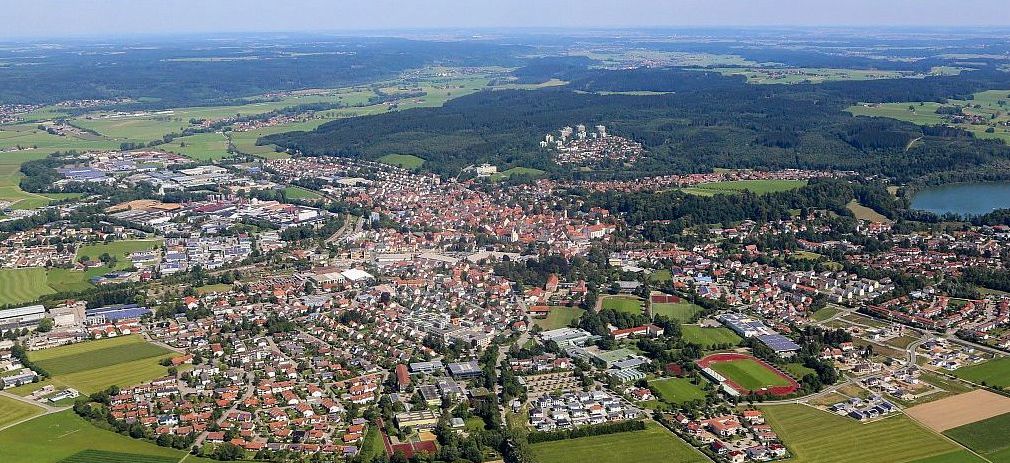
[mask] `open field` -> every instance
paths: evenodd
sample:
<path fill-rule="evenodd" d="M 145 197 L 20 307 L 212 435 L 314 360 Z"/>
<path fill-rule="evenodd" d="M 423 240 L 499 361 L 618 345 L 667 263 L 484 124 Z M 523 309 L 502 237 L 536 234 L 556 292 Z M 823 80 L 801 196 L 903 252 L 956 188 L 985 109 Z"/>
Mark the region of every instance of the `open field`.
<path fill-rule="evenodd" d="M 162 244 L 164 240 L 158 239 L 150 240 L 125 240 L 99 244 L 91 244 L 79 247 L 74 259 L 85 257 L 97 260 L 104 252 L 117 259 L 111 267 L 107 265 L 82 271 L 58 268 L 50 269 L 47 275 L 47 284 L 55 291 L 80 291 L 91 287 L 90 279 L 110 272 L 129 268 L 132 264 L 127 257 L 132 252 L 151 250 Z"/>
<path fill-rule="evenodd" d="M 961 368 L 954 371 L 953 374 L 958 377 L 976 383 L 1004 388 L 1010 385 L 1010 357 L 1003 357 L 982 363 Z"/>
<path fill-rule="evenodd" d="M 568 326 L 572 321 L 578 319 L 586 310 L 576 307 L 553 307 L 546 318 L 542 319 L 534 319 L 534 324 L 546 330 L 550 330 Z"/>
<path fill-rule="evenodd" d="M 954 452 L 960 449 L 954 444 L 921 427 L 902 415 L 895 416 L 871 423 L 862 423 L 803 405 L 762 406 L 767 420 L 795 457 L 790 461 L 796 463 L 904 463 Z"/>
<path fill-rule="evenodd" d="M 3 396 L 0 396 L 0 429 L 11 424 L 41 413 L 42 409 L 33 405 Z"/>
<path fill-rule="evenodd" d="M 688 342 L 700 345 L 704 348 L 711 348 L 718 345 L 725 344 L 736 345 L 743 340 L 735 333 L 727 328 L 722 327 L 712 328 L 703 327 L 698 325 L 682 325 L 682 331 L 684 340 Z"/>
<path fill-rule="evenodd" d="M 424 159 L 413 155 L 405 154 L 388 154 L 377 159 L 380 162 L 400 167 L 406 169 L 418 169 L 423 165 L 425 161 Z"/>
<path fill-rule="evenodd" d="M 786 363 L 788 364 L 782 365 L 782 369 L 797 379 L 802 379 L 805 375 L 810 374 L 816 374 L 816 371 L 799 363 Z"/>
<path fill-rule="evenodd" d="M 870 208 L 859 204 L 858 200 L 852 199 L 845 207 L 852 212 L 857 219 L 865 220 L 870 222 L 881 223 L 890 223 L 891 221 L 881 214 Z"/>
<path fill-rule="evenodd" d="M 544 171 L 539 169 L 523 167 L 514 167 L 491 175 L 490 179 L 498 181 L 506 179 L 514 175 L 523 175 L 531 177 L 538 177 L 544 174 Z"/>
<path fill-rule="evenodd" d="M 756 194 L 764 194 L 768 193 L 792 190 L 803 186 L 807 183 L 805 180 L 740 180 L 736 181 L 727 181 L 707 183 L 703 183 L 689 187 L 682 188 L 681 191 L 702 196 L 711 196 L 717 194 L 736 194 L 745 190 L 751 191 Z"/>
<path fill-rule="evenodd" d="M 35 301 L 42 295 L 55 293 L 47 284 L 46 270 L 42 268 L 24 268 L 22 269 L 0 269 L 0 305 L 13 304 L 20 304 Z"/>
<path fill-rule="evenodd" d="M 1010 90 L 989 90 L 973 94 L 973 100 L 950 100 L 944 104 L 933 102 L 903 102 L 868 105 L 857 105 L 849 107 L 847 111 L 856 116 L 886 117 L 905 121 L 921 125 L 946 125 L 960 128 L 973 133 L 977 138 L 997 138 L 1006 141 L 1010 141 L 1010 129 L 1003 127 L 994 127 L 993 133 L 986 133 L 986 129 L 999 122 L 1010 120 L 1004 107 L 999 104 L 1000 100 L 1007 101 Z M 969 105 L 962 110 L 966 114 L 982 116 L 987 124 L 949 123 L 936 111 L 942 107 L 955 106 L 962 106 Z"/>
<path fill-rule="evenodd" d="M 304 188 L 296 186 L 289 186 L 284 189 L 285 196 L 289 199 L 301 200 L 313 200 L 320 199 L 322 196 L 317 192 Z"/>
<path fill-rule="evenodd" d="M 38 365 L 53 375 L 64 375 L 133 361 L 153 357 L 159 357 L 171 352 L 159 346 L 144 342 L 139 342 L 103 348 L 95 351 L 62 356 L 50 359 L 37 361 Z M 99 343 L 100 341 L 93 341 L 93 343 Z"/>
<path fill-rule="evenodd" d="M 533 452 L 540 463 L 562 463 L 590 461 L 597 463 L 677 462 L 682 463 L 708 462 L 706 458 L 668 431 L 656 423 L 648 422 L 646 430 L 539 443 L 531 446 Z"/>
<path fill-rule="evenodd" d="M 681 322 L 686 322 L 691 320 L 693 316 L 703 311 L 703 308 L 695 304 L 683 301 L 679 303 L 653 303 L 651 306 L 653 315 L 661 315 L 675 319 Z"/>
<path fill-rule="evenodd" d="M 159 357 L 147 358 L 94 369 L 77 372 L 53 377 L 53 382 L 73 387 L 86 394 L 100 391 L 114 385 L 122 387 L 134 385 L 162 377 L 167 374 L 167 368 L 157 363 L 163 358 L 168 358 L 172 355 L 166 355 Z"/>
<path fill-rule="evenodd" d="M 658 392 L 661 399 L 668 403 L 677 404 L 695 400 L 704 400 L 705 396 L 705 392 L 699 386 L 692 383 L 689 379 L 683 378 L 666 378 L 652 381 L 648 384 Z"/>
<path fill-rule="evenodd" d="M 159 148 L 166 151 L 173 152 L 200 161 L 212 161 L 222 159 L 229 156 L 228 149 L 228 138 L 222 133 L 213 132 L 211 133 L 202 133 L 184 137 L 176 138 L 172 142 L 160 145 Z"/>
<path fill-rule="evenodd" d="M 774 371 L 770 370 L 763 365 L 751 359 L 739 359 L 733 360 L 715 362 L 709 366 L 721 375 L 748 390 L 755 391 L 770 387 L 781 386 L 786 386 L 790 383 Z"/>
<path fill-rule="evenodd" d="M 627 296 L 608 296 L 603 299 L 602 306 L 603 309 L 609 309 L 619 312 L 623 312 L 635 314 L 642 314 L 642 301 L 638 298 Z"/>
<path fill-rule="evenodd" d="M 987 419 L 946 430 L 943 434 L 953 439 L 978 453 L 983 455 L 995 463 L 1010 462 L 1010 438 L 1010 414 L 1002 414 Z"/>
<path fill-rule="evenodd" d="M 1010 413 L 1010 398 L 984 390 L 977 390 L 961 394 L 909 408 L 905 413 L 925 426 L 936 431 L 941 432 L 987 419 L 999 415 Z"/>
<path fill-rule="evenodd" d="M 746 77 L 749 84 L 783 84 L 816 83 L 844 80 L 866 80 L 899 78 L 907 74 L 896 71 L 889 71 L 825 68 L 791 68 L 736 67 L 732 68 L 713 68 L 708 70 L 719 72 L 725 75 L 742 75 Z"/>
<path fill-rule="evenodd" d="M 824 321 L 831 318 L 839 313 L 839 309 L 831 307 L 825 307 L 812 314 L 811 318 L 816 321 Z"/>
<path fill-rule="evenodd" d="M 986 463 L 986 460 L 981 458 L 967 450 L 958 450 L 942 454 L 917 460 L 910 463 Z"/>
<path fill-rule="evenodd" d="M 180 459 L 185 455 L 183 451 L 162 447 L 98 428 L 77 416 L 70 410 L 41 416 L 0 432 L 0 451 L 3 455 L 3 463 L 57 463 L 84 450 L 93 450 L 150 456 Z"/>
<path fill-rule="evenodd" d="M 146 342 L 139 334 L 67 345 L 55 348 L 30 352 L 30 359 L 49 371 L 53 376 L 48 382 L 57 385 L 73 387 L 85 393 L 96 392 L 112 385 L 129 386 L 166 375 L 167 368 L 157 363 L 162 359 L 173 355 L 170 351 Z M 31 393 L 27 388 L 23 393 Z"/>
<path fill-rule="evenodd" d="M 59 462 L 62 463 L 175 463 L 180 460 L 174 456 L 169 457 L 165 456 L 145 455 L 95 450 L 83 450 Z"/>

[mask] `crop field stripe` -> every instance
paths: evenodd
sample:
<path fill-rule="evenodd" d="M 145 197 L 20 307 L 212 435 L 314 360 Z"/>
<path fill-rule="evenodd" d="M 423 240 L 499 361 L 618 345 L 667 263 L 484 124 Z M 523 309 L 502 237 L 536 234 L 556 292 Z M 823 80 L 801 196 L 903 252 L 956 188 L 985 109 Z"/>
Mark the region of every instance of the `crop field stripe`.
<path fill-rule="evenodd" d="M 148 343 L 136 343 L 111 347 L 91 352 L 69 355 L 41 361 L 37 363 L 51 374 L 56 375 L 75 373 L 114 365 L 163 355 L 170 353 L 167 349 Z"/>
<path fill-rule="evenodd" d="M 172 457 L 164 457 L 149 455 L 114 452 L 97 450 L 84 450 L 60 461 L 60 463 L 177 463 L 179 459 Z"/>

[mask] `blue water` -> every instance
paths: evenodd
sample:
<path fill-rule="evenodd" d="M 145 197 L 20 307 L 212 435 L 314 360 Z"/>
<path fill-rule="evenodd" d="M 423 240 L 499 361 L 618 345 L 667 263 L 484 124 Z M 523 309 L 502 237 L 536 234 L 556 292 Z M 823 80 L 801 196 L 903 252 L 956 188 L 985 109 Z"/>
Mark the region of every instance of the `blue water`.
<path fill-rule="evenodd" d="M 911 208 L 942 214 L 950 212 L 968 216 L 985 214 L 997 209 L 1010 209 L 1010 182 L 1006 183 L 960 183 L 929 187 L 918 191 L 912 199 Z"/>

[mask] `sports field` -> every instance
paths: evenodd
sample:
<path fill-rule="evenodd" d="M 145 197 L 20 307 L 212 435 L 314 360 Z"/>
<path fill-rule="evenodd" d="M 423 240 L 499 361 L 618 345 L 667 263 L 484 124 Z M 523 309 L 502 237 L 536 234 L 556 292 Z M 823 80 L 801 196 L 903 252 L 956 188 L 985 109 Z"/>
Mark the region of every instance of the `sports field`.
<path fill-rule="evenodd" d="M 42 268 L 24 268 L 22 269 L 0 269 L 0 305 L 25 303 L 35 301 L 42 295 L 55 293 L 47 284 L 46 270 Z"/>
<path fill-rule="evenodd" d="M 163 447 L 98 428 L 77 416 L 70 410 L 41 416 L 0 432 L 0 461 L 7 463 L 57 463 L 84 450 L 94 450 L 150 456 L 180 459 L 186 454 L 182 451 Z"/>
<path fill-rule="evenodd" d="M 542 319 L 535 319 L 533 323 L 545 330 L 551 330 L 568 326 L 574 320 L 578 319 L 586 310 L 576 307 L 553 307 L 546 318 Z"/>
<path fill-rule="evenodd" d="M 42 412 L 42 408 L 11 398 L 0 396 L 0 429 Z"/>
<path fill-rule="evenodd" d="M 619 463 L 662 462 L 693 463 L 709 462 L 709 460 L 658 424 L 649 421 L 645 430 L 540 443 L 530 446 L 539 463 L 567 463 L 574 462 Z"/>
<path fill-rule="evenodd" d="M 792 190 L 806 185 L 807 181 L 803 180 L 738 180 L 736 181 L 728 181 L 705 183 L 683 188 L 680 190 L 686 193 L 704 196 L 711 196 L 717 194 L 736 194 L 745 190 L 748 190 L 756 194 L 764 194 L 768 193 Z"/>
<path fill-rule="evenodd" d="M 965 446 L 984 456 L 995 463 L 1010 462 L 1010 412 L 983 420 L 946 430 L 942 433 Z"/>
<path fill-rule="evenodd" d="M 761 407 L 768 421 L 795 457 L 790 462 L 799 463 L 896 463 L 915 462 L 922 459 L 941 456 L 961 451 L 956 445 L 921 427 L 901 414 L 870 423 L 862 423 L 803 405 L 792 404 Z M 949 461 L 978 461 L 969 459 Z M 938 463 L 948 460 L 934 460 Z"/>
<path fill-rule="evenodd" d="M 634 314 L 642 314 L 642 301 L 638 298 L 626 296 L 608 296 L 603 299 L 602 306 L 603 309 L 608 309 L 620 312 L 624 312 Z"/>
<path fill-rule="evenodd" d="M 682 322 L 686 322 L 691 320 L 693 316 L 703 311 L 703 308 L 695 304 L 688 302 L 680 302 L 678 303 L 652 303 L 651 307 L 653 315 L 662 315 Z"/>
<path fill-rule="evenodd" d="M 682 325 L 682 335 L 685 341 L 702 346 L 704 348 L 713 348 L 714 346 L 727 344 L 732 345 L 738 345 L 743 339 L 726 327 L 716 327 L 710 328 L 697 325 Z"/>
<path fill-rule="evenodd" d="M 965 367 L 956 370 L 952 373 L 958 377 L 975 383 L 1004 388 L 1010 385 L 1010 357 L 1002 357 L 1002 358 L 991 360 L 983 363 Z"/>
<path fill-rule="evenodd" d="M 673 404 L 678 404 L 694 400 L 704 400 L 705 393 L 700 386 L 693 384 L 688 378 L 666 378 L 649 382 L 649 385 L 656 390 L 663 401 Z"/>
<path fill-rule="evenodd" d="M 710 367 L 721 375 L 746 389 L 753 391 L 771 387 L 782 386 L 788 386 L 790 383 L 785 378 L 756 361 L 751 359 L 734 359 L 736 360 L 719 361 L 711 364 Z"/>
<path fill-rule="evenodd" d="M 49 381 L 57 385 L 73 387 L 84 393 L 96 392 L 113 385 L 128 386 L 151 380 L 165 375 L 167 371 L 166 367 L 160 365 L 159 360 L 173 355 L 170 351 L 146 342 L 138 335 L 120 337 L 86 342 L 31 352 L 29 358 L 53 375 Z"/>

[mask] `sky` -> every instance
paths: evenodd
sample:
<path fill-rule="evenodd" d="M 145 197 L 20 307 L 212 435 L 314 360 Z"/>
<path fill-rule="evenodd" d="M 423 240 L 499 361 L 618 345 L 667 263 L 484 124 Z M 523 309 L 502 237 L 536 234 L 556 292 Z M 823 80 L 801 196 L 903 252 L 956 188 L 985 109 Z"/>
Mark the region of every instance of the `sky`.
<path fill-rule="evenodd" d="M 247 32 L 345 32 L 377 30 L 459 28 L 475 29 L 498 28 L 578 28 L 686 26 L 692 27 L 739 26 L 1010 26 L 1010 16 L 1007 11 L 1008 0 L 583 0 L 575 1 L 532 0 L 3 0 L 0 39 L 77 36 L 114 36 L 140 34 L 177 34 Z"/>

